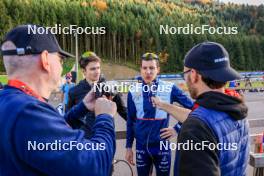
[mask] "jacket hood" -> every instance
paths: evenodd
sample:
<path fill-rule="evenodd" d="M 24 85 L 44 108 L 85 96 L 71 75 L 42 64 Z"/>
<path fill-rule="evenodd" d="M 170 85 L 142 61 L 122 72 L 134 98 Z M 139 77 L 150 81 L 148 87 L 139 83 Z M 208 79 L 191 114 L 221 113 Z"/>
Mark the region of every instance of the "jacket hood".
<path fill-rule="evenodd" d="M 245 104 L 243 97 L 234 91 L 230 90 L 226 90 L 225 95 L 224 93 L 216 92 L 212 91 L 206 92 L 198 96 L 196 103 L 197 104 L 206 108 L 213 109 L 215 110 L 224 112 L 230 115 L 233 119 L 237 120 L 241 120 L 247 117 L 248 112 L 248 108 Z"/>

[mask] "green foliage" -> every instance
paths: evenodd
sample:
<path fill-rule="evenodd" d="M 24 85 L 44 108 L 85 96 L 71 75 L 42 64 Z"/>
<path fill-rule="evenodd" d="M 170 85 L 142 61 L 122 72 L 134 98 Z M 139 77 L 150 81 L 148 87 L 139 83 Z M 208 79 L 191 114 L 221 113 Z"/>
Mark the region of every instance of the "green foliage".
<path fill-rule="evenodd" d="M 12 28 L 18 25 L 28 23 L 37 24 L 45 26 L 53 26 L 56 24 L 62 24 L 62 26 L 68 26 L 72 24 L 83 27 L 106 27 L 106 35 L 79 35 L 79 54 L 86 50 L 94 50 L 101 58 L 111 60 L 115 62 L 131 64 L 139 64 L 139 56 L 145 52 L 150 51 L 157 53 L 166 53 L 168 56 L 167 63 L 162 63 L 162 72 L 174 72 L 182 70 L 183 59 L 186 52 L 196 44 L 208 40 L 222 43 L 227 49 L 230 54 L 232 64 L 236 69 L 243 70 L 264 70 L 264 5 L 258 6 L 238 5 L 230 4 L 224 5 L 213 2 L 208 4 L 194 3 L 189 4 L 179 0 L 161 1 L 115 0 L 38 0 L 0 0 L 0 39 L 2 40 L 5 33 Z M 161 24 L 172 26 L 186 26 L 186 24 L 192 24 L 195 26 L 200 26 L 204 24 L 208 24 L 212 26 L 238 26 L 239 35 L 212 35 L 208 34 L 200 35 L 169 35 L 159 35 L 159 28 Z M 70 52 L 75 53 L 75 41 L 73 35 L 58 34 L 57 37 L 62 48 Z M 64 73 L 68 72 L 74 62 L 65 63 Z M 0 64 L 0 72 L 4 71 L 1 59 Z"/>
<path fill-rule="evenodd" d="M 74 65 L 75 61 L 74 59 L 67 59 L 65 60 L 64 61 L 63 66 L 63 70 L 62 75 L 64 75 L 69 72 L 70 72 Z"/>
<path fill-rule="evenodd" d="M 5 75 L 0 75 L 0 82 L 3 84 L 7 84 L 7 76 Z"/>

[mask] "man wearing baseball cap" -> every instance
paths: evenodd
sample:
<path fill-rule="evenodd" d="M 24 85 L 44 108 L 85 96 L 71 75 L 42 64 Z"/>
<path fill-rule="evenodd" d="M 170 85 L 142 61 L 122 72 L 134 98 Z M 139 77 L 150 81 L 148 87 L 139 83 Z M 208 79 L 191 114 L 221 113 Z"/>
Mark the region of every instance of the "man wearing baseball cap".
<path fill-rule="evenodd" d="M 225 90 L 226 82 L 242 78 L 230 65 L 229 55 L 226 50 L 221 44 L 212 42 L 204 42 L 193 47 L 186 55 L 184 61 L 184 71 L 182 75 L 185 80 L 190 93 L 191 97 L 196 100 L 192 111 L 183 111 L 183 108 L 177 107 L 172 108 L 157 99 L 153 99 L 155 105 L 178 117 L 183 123 L 177 140 L 178 144 L 190 143 L 188 149 L 178 146 L 176 154 L 174 169 L 174 175 L 182 175 L 186 176 L 197 175 L 246 175 L 246 169 L 249 157 L 249 133 L 248 124 L 246 118 L 248 109 L 242 97 L 234 91 Z M 177 115 L 176 112 L 182 116 Z"/>
<path fill-rule="evenodd" d="M 105 98 L 100 98 L 95 101 L 95 97 L 92 91 L 86 95 L 84 99 L 67 113 L 64 118 L 51 106 L 46 102 L 52 91 L 59 86 L 62 70 L 62 62 L 65 57 L 74 57 L 61 49 L 54 35 L 48 31 L 44 34 L 35 34 L 29 33 L 28 29 L 32 25 L 21 25 L 11 30 L 5 37 L 1 49 L 8 78 L 8 83 L 0 93 L 0 164 L 0 175 L 74 175 L 109 175 L 112 161 L 115 150 L 115 137 L 113 117 L 116 111 L 116 105 Z M 96 121 L 94 127 L 95 134 L 90 140 L 86 139 L 84 131 L 80 130 L 74 130 L 68 126 L 64 119 L 79 118 L 89 111 L 95 111 L 96 117 Z"/>

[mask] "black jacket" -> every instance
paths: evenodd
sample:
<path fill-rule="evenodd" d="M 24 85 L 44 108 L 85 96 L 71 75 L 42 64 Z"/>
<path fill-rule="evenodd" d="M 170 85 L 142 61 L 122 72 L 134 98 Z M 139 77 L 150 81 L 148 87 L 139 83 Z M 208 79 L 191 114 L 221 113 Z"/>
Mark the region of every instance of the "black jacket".
<path fill-rule="evenodd" d="M 178 172 L 180 176 L 182 175 L 185 176 L 194 175 L 201 176 L 205 175 L 220 176 L 220 172 L 219 167 L 220 162 L 218 157 L 218 153 L 217 149 L 215 150 L 202 150 L 198 151 L 194 150 L 179 150 L 177 153 L 179 161 L 178 160 L 179 165 L 178 169 L 173 172 Z M 204 108 L 213 109 L 219 111 L 225 112 L 231 116 L 235 120 L 240 120 L 246 118 L 248 109 L 241 97 L 236 97 L 227 95 L 222 93 L 214 92 L 207 92 L 200 95 L 197 99 L 195 103 L 196 105 L 206 107 Z M 198 119 L 190 115 L 183 124 L 177 140 L 178 143 L 183 143 L 187 141 L 193 141 L 193 143 L 201 143 L 204 141 L 208 141 L 217 145 L 217 138 L 211 130 L 205 123 Z M 195 165 L 195 168 L 192 167 Z"/>
<path fill-rule="evenodd" d="M 92 88 L 92 87 L 85 79 L 83 80 L 82 80 L 75 86 L 69 90 L 69 100 L 67 108 L 68 109 L 72 108 L 75 105 L 82 101 L 85 96 Z M 89 137 L 92 135 L 92 127 L 95 121 L 95 116 L 94 112 L 88 112 L 85 117 L 81 117 L 77 120 L 74 120 L 68 121 L 69 125 L 74 128 L 79 128 L 83 129 L 86 133 L 88 138 Z M 116 94 L 118 95 L 114 96 L 113 100 L 117 105 L 117 111 L 121 117 L 125 120 L 127 119 L 127 110 L 121 97 L 121 94 Z M 106 82 L 105 81 L 105 79 L 101 78 L 100 79 L 98 83 Z"/>

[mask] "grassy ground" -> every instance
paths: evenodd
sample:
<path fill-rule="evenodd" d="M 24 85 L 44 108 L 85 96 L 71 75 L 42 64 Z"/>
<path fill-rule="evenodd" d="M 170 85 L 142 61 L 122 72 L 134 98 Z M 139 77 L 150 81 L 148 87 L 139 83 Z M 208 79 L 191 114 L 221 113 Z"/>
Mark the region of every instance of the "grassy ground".
<path fill-rule="evenodd" d="M 5 75 L 0 75 L 0 81 L 2 84 L 6 84 L 7 82 L 7 76 Z"/>
<path fill-rule="evenodd" d="M 255 81 L 253 82 L 252 83 L 252 88 L 261 88 L 262 87 L 263 88 L 264 87 L 264 83 L 260 81 Z M 243 89 L 247 87 L 245 87 L 245 83 L 246 82 L 242 81 L 240 82 L 240 86 L 236 88 Z"/>

